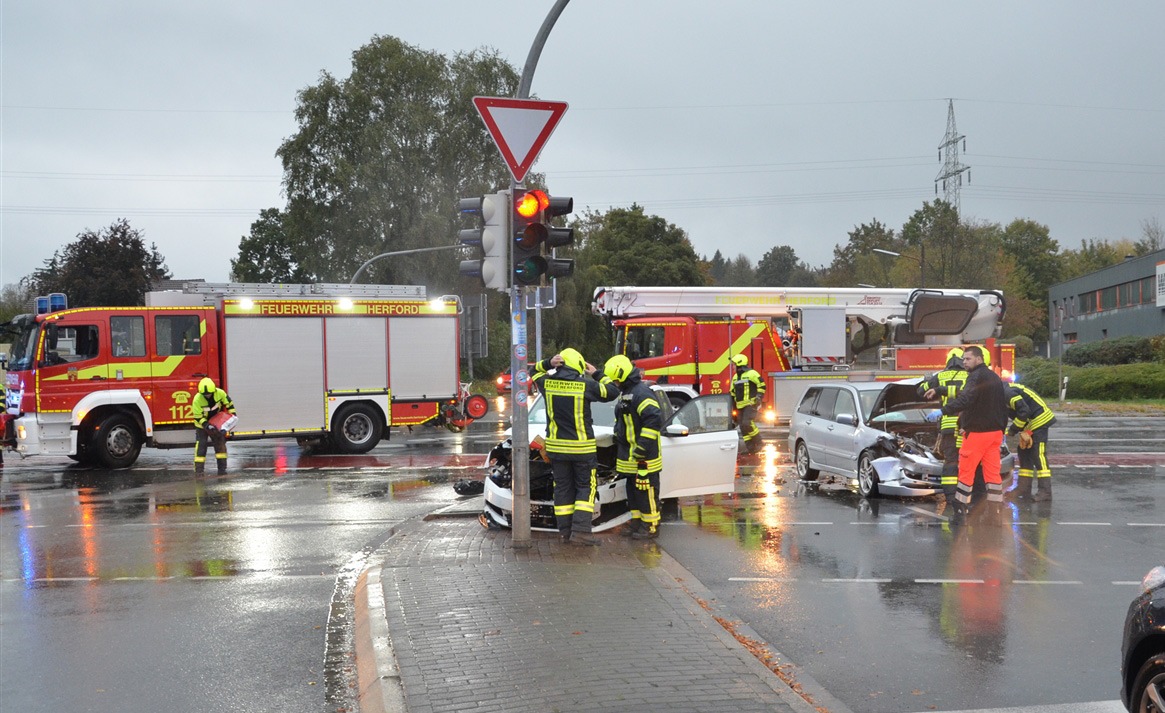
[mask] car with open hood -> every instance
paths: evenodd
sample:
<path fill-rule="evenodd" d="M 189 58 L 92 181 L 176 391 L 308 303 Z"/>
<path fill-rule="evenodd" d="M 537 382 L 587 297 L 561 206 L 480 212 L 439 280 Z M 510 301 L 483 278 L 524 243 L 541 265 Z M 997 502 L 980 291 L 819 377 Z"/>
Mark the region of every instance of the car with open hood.
<path fill-rule="evenodd" d="M 665 394 L 657 389 L 656 396 L 664 416 L 661 443 L 663 466 L 660 477 L 660 499 L 664 499 L 721 493 L 734 491 L 739 437 L 733 415 L 733 402 L 727 393 L 696 397 L 674 411 Z M 593 523 L 595 533 L 608 530 L 630 520 L 626 489 L 627 476 L 615 472 L 614 403 L 591 403 L 593 426 L 597 443 L 597 493 Z M 512 441 L 508 430 L 505 439 L 491 450 L 486 459 L 487 474 L 484 480 L 484 511 L 480 519 L 485 526 L 493 528 L 511 527 L 512 513 Z M 557 532 L 553 504 L 553 480 L 549 463 L 540 448 L 531 447 L 530 454 L 531 529 Z M 528 432 L 531 442 L 537 442 L 546 433 L 547 417 L 541 397 L 537 394 L 531 401 L 528 416 Z"/>
<path fill-rule="evenodd" d="M 910 497 L 927 496 L 941 493 L 942 458 L 937 452 L 938 424 L 932 420 L 938 402 L 923 401 L 917 394 L 919 378 L 889 382 L 853 382 L 839 380 L 808 385 L 790 421 L 789 447 L 799 480 L 816 483 L 822 474 L 845 479 L 864 497 L 891 495 Z M 1009 477 L 1016 460 L 1004 442 L 1001 446 L 1001 477 Z"/>
<path fill-rule="evenodd" d="M 1159 713 L 1165 710 L 1165 566 L 1157 566 L 1148 572 L 1142 580 L 1141 592 L 1130 604 L 1123 627 L 1121 669 L 1121 700 L 1131 713 Z"/>

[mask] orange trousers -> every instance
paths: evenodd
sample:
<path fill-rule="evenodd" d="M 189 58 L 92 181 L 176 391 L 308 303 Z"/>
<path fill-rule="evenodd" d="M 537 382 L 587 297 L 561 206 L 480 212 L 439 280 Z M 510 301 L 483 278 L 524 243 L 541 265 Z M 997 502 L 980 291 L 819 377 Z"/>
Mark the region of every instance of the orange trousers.
<path fill-rule="evenodd" d="M 965 435 L 959 454 L 959 469 L 956 499 L 965 504 L 970 503 L 977 468 L 981 466 L 988 493 L 988 501 L 1002 501 L 1000 448 L 1003 438 L 1003 431 L 969 432 Z"/>

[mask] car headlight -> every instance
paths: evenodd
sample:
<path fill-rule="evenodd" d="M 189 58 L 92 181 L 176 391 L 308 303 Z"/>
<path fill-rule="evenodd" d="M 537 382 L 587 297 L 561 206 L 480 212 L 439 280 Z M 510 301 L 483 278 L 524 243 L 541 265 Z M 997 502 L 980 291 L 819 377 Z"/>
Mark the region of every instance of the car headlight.
<path fill-rule="evenodd" d="M 1143 591 L 1148 592 L 1165 584 L 1165 566 L 1156 566 L 1146 574 L 1141 583 Z"/>

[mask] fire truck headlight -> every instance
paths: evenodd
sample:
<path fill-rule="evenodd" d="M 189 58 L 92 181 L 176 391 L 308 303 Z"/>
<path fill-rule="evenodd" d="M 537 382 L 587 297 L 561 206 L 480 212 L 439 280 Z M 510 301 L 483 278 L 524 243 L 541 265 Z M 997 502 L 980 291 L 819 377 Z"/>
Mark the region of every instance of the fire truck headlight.
<path fill-rule="evenodd" d="M 775 424 L 777 419 L 777 414 L 776 409 L 769 409 L 765 410 L 763 417 L 764 421 L 769 424 Z"/>

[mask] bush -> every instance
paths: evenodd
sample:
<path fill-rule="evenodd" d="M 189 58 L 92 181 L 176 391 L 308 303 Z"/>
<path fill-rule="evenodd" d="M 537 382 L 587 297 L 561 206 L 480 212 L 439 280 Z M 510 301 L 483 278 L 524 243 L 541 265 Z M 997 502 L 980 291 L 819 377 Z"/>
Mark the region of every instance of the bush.
<path fill-rule="evenodd" d="M 1002 342 L 1009 343 L 1014 345 L 1016 358 L 1029 357 L 1034 356 L 1034 343 L 1031 337 L 1024 335 L 1010 337 Z"/>
<path fill-rule="evenodd" d="M 1107 365 L 1120 365 L 1154 361 L 1154 348 L 1151 339 L 1140 337 L 1123 337 L 1117 339 L 1074 345 L 1064 353 L 1064 363 L 1072 366 Z"/>
<path fill-rule="evenodd" d="M 1076 367 L 1065 364 L 1062 374 L 1068 378 L 1067 395 L 1068 399 L 1082 399 L 1107 401 L 1153 399 L 1165 399 L 1165 363 L 1156 362 L 1094 367 Z M 1057 362 L 1038 358 L 1017 360 L 1017 373 L 1021 382 L 1045 398 L 1059 398 L 1058 381 L 1060 368 Z"/>

